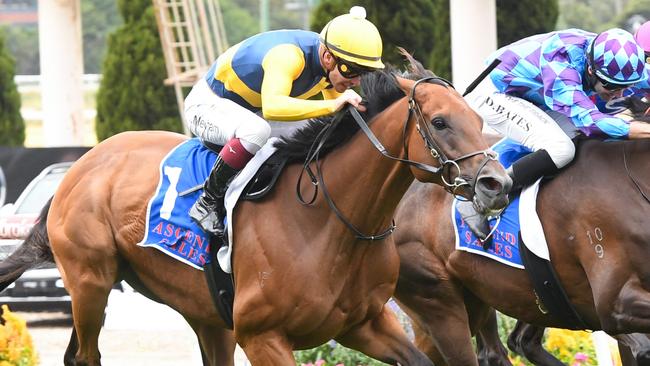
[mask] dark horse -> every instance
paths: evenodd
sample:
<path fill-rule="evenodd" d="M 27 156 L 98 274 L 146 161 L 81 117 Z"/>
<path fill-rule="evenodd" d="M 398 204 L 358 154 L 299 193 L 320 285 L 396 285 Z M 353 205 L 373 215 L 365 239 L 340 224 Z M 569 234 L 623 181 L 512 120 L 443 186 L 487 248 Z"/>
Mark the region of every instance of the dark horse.
<path fill-rule="evenodd" d="M 148 292 L 183 315 L 197 334 L 206 365 L 230 365 L 235 341 L 239 343 L 253 365 L 294 365 L 293 349 L 311 348 L 332 339 L 389 364 L 432 365 L 409 341 L 393 313 L 384 306 L 395 290 L 400 260 L 392 238 L 385 240 L 381 233 L 389 233 L 396 206 L 414 179 L 444 185 L 454 193 L 479 200 L 492 209 L 503 208 L 511 181 L 499 163 L 495 161 L 481 133 L 482 121 L 449 84 L 425 70 L 411 58 L 412 70 L 407 79 L 389 70 L 366 75 L 362 84 L 368 102 L 367 125 L 384 147 L 386 154 L 427 164 L 416 166 L 382 156 L 348 114 L 337 124 L 330 118 L 315 120 L 278 147 L 292 158 L 272 193 L 262 202 L 241 202 L 234 215 L 234 339 L 214 308 L 203 273 L 173 259 L 159 251 L 134 245 L 143 238 L 147 203 L 156 187 L 161 159 L 187 137 L 167 132 L 130 132 L 114 136 L 97 145 L 72 166 L 26 242 L 0 266 L 0 288 L 4 288 L 26 270 L 54 258 L 73 301 L 74 330 L 64 361 L 66 365 L 100 365 L 98 338 L 108 294 L 113 284 L 132 272 Z M 321 193 L 312 205 L 302 205 L 296 198 L 296 183 L 315 138 L 329 134 L 320 153 L 321 160 L 308 164 L 320 177 L 320 192 L 327 188 L 342 220 Z M 306 196 L 313 192 L 314 184 L 304 178 L 299 188 Z M 354 233 L 348 225 L 353 225 L 360 233 Z"/>
<path fill-rule="evenodd" d="M 559 366 L 564 365 L 543 348 L 541 343 L 544 335 L 545 327 L 537 326 L 518 321 L 508 338 L 507 344 L 510 350 L 526 358 L 536 365 L 545 366 Z M 623 366 L 650 365 L 650 339 L 646 334 L 634 333 L 632 334 L 620 334 L 615 336 L 619 342 L 619 351 Z M 489 329 L 483 328 L 479 330 L 480 339 L 487 339 L 480 351 L 487 357 L 492 357 L 493 363 L 497 359 L 496 363 L 503 364 L 509 364 L 495 328 Z M 650 109 L 650 104 L 636 97 L 630 97 L 623 100 L 623 104 L 627 109 L 630 117 L 637 121 L 650 122 L 650 117 L 647 113 Z"/>
<path fill-rule="evenodd" d="M 538 197 L 537 210 L 544 228 L 552 262 L 571 302 L 591 330 L 603 330 L 612 335 L 650 331 L 650 268 L 647 264 L 650 259 L 650 227 L 646 224 L 650 213 L 650 171 L 646 161 L 650 153 L 650 140 L 607 142 L 584 140 L 579 145 L 575 162 L 554 179 L 542 186 Z M 395 296 L 417 325 L 416 344 L 438 365 L 478 365 L 477 359 L 470 342 L 470 337 L 490 315 L 490 306 L 510 316 L 538 326 L 563 327 L 563 323 L 553 316 L 539 312 L 531 282 L 521 270 L 505 266 L 495 261 L 455 249 L 453 227 L 450 217 L 451 198 L 437 188 L 416 183 L 409 189 L 399 207 L 397 217 L 400 228 L 395 234 L 402 266 Z"/>

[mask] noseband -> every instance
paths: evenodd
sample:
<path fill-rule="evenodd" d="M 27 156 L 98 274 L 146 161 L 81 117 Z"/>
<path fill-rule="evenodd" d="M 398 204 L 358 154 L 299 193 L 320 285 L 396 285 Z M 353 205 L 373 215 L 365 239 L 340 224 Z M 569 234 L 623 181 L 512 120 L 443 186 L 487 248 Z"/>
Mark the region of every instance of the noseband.
<path fill-rule="evenodd" d="M 434 136 L 425 120 L 420 107 L 415 98 L 415 89 L 421 82 L 428 82 L 453 88 L 451 83 L 441 77 L 426 77 L 416 81 L 411 90 L 408 101 L 409 111 L 404 124 L 403 133 L 405 158 L 392 156 L 376 137 L 356 108 L 350 105 L 346 108 L 360 128 L 379 152 L 387 158 L 408 164 L 424 171 L 440 176 L 445 190 L 458 197 L 458 188 L 469 186 L 474 197 L 477 178 L 488 162 L 497 159 L 497 154 L 489 149 L 473 152 L 454 159 L 448 159 L 433 136 Z M 362 240 L 382 240 L 391 234 L 396 228 L 394 220 L 388 228 L 379 234 L 373 235 L 364 234 L 345 218 L 333 201 L 325 185 L 323 178 L 319 160 L 319 152 L 345 113 L 341 111 L 334 119 L 316 138 L 304 163 L 302 171 L 297 182 L 296 191 L 299 200 L 302 204 L 311 205 L 317 197 L 319 185 L 322 186 L 325 199 L 332 210 L 347 227 L 356 234 L 356 238 Z M 416 128 L 433 158 L 437 160 L 440 166 L 436 167 L 408 159 L 407 129 L 412 116 L 415 116 Z M 461 176 L 461 170 L 458 162 L 480 154 L 485 155 L 475 175 L 468 181 Z M 315 189 L 311 200 L 305 201 L 300 190 L 302 176 L 306 170 Z M 308 166 L 315 161 L 316 175 Z M 455 178 L 451 180 L 451 174 L 454 170 L 458 171 Z"/>

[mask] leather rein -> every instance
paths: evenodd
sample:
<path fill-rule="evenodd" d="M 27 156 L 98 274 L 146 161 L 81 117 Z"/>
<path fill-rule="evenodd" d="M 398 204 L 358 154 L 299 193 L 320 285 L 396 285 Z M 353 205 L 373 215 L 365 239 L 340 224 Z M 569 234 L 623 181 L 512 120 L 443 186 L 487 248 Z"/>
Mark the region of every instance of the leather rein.
<path fill-rule="evenodd" d="M 405 158 L 396 157 L 391 155 L 374 134 L 356 108 L 350 105 L 347 109 L 338 113 L 331 123 L 326 126 L 317 136 L 311 146 L 304 163 L 303 168 L 297 182 L 296 191 L 298 199 L 303 205 L 310 205 L 314 203 L 318 193 L 318 187 L 322 186 L 323 194 L 328 205 L 336 215 L 356 236 L 360 240 L 382 240 L 389 236 L 396 228 L 394 219 L 389 227 L 380 233 L 371 235 L 364 234 L 343 215 L 337 207 L 330 195 L 324 182 L 320 162 L 320 151 L 331 134 L 347 112 L 351 113 L 355 121 L 376 149 L 384 156 L 390 159 L 411 165 L 421 170 L 440 176 L 445 190 L 455 195 L 458 189 L 465 186 L 469 186 L 473 196 L 475 192 L 476 178 L 489 161 L 497 159 L 496 153 L 489 149 L 482 150 L 463 155 L 455 159 L 448 159 L 436 141 L 423 115 L 419 105 L 415 99 L 415 88 L 423 82 L 432 83 L 453 88 L 452 84 L 443 78 L 431 76 L 420 79 L 415 82 L 408 97 L 408 114 L 404 122 L 403 135 Z M 408 152 L 407 131 L 409 122 L 414 116 L 416 128 L 433 158 L 441 165 L 437 167 L 414 161 L 408 159 Z M 476 175 L 468 181 L 461 176 L 461 171 L 458 162 L 481 154 L 485 157 L 477 170 Z M 309 176 L 314 189 L 313 197 L 308 201 L 304 200 L 300 188 L 305 170 Z M 451 180 L 451 173 L 454 169 L 457 173 L 455 179 Z M 316 173 L 313 172 L 310 166 L 311 162 L 315 163 Z M 445 179 L 445 173 L 449 175 Z"/>
<path fill-rule="evenodd" d="M 626 144 L 623 144 L 623 157 L 624 167 L 629 179 L 631 180 L 637 190 L 645 200 L 646 202 L 650 203 L 650 198 L 644 191 L 637 179 L 633 176 L 627 160 Z"/>

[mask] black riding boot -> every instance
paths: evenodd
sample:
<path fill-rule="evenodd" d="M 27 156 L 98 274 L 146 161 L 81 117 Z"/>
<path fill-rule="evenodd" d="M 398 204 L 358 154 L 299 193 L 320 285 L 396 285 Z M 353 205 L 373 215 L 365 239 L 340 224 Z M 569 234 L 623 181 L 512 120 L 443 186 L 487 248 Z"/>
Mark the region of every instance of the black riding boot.
<path fill-rule="evenodd" d="M 543 176 L 548 176 L 556 174 L 559 170 L 551 158 L 547 151 L 542 149 L 529 154 L 519 159 L 513 163 L 511 167 L 507 169 L 507 172 L 513 181 L 511 192 L 522 189 L 522 188 L 532 184 Z"/>
<path fill-rule="evenodd" d="M 192 207 L 189 213 L 190 217 L 196 221 L 203 230 L 216 236 L 222 236 L 225 230 L 223 222 L 226 212 L 224 201 L 224 197 L 228 187 L 233 177 L 240 171 L 231 167 L 223 161 L 219 155 L 207 179 L 204 184 L 204 190 L 202 194 Z"/>

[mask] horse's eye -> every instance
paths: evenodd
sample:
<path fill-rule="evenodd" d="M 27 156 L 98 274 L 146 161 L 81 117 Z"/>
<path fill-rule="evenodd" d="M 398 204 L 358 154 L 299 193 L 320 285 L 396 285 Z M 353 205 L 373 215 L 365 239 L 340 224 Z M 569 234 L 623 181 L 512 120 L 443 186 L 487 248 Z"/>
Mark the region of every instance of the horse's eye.
<path fill-rule="evenodd" d="M 431 123 L 435 129 L 440 130 L 444 129 L 448 127 L 446 122 L 443 118 L 439 117 L 435 117 L 431 122 Z"/>

